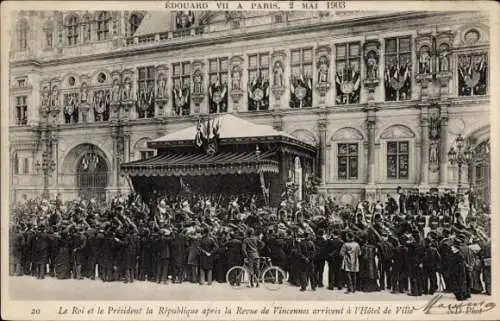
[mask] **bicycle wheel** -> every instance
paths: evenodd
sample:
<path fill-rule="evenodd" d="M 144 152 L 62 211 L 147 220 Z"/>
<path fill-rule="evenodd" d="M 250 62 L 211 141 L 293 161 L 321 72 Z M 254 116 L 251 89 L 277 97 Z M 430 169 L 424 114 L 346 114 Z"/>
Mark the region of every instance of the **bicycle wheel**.
<path fill-rule="evenodd" d="M 272 266 L 265 269 L 262 275 L 262 283 L 266 289 L 274 291 L 277 290 L 287 281 L 286 274 L 282 269 L 276 266 Z"/>
<path fill-rule="evenodd" d="M 235 266 L 231 268 L 230 268 L 226 274 L 226 280 L 229 285 L 234 289 L 242 289 L 247 288 L 250 284 L 250 274 L 247 269 L 241 266 Z"/>

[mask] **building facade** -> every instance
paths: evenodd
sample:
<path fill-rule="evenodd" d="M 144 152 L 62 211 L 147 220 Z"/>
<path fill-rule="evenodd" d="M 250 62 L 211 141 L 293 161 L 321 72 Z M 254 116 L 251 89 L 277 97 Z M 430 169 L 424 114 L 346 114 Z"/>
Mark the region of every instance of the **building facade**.
<path fill-rule="evenodd" d="M 487 14 L 466 12 L 412 12 L 408 13 L 366 12 L 114 12 L 33 12 L 18 12 L 11 32 L 13 36 L 10 55 L 10 155 L 11 203 L 45 193 L 51 197 L 60 194 L 63 199 L 95 197 L 104 198 L 130 189 L 130 181 L 119 173 L 121 163 L 153 156 L 156 152 L 147 146 L 148 141 L 195 124 L 201 115 L 231 113 L 255 123 L 271 125 L 318 147 L 317 174 L 321 181 L 320 190 L 344 202 L 353 202 L 361 198 L 382 199 L 398 186 L 422 190 L 454 188 L 458 185 L 459 167 L 448 160 L 448 152 L 459 134 L 465 137 L 466 145 L 479 152 L 460 172 L 462 185 L 472 184 L 485 195 L 489 195 L 489 149 L 489 23 Z"/>

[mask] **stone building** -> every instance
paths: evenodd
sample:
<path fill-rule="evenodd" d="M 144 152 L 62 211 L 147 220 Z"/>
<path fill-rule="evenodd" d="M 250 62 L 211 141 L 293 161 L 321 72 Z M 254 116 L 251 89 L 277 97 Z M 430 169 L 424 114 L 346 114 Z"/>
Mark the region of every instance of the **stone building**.
<path fill-rule="evenodd" d="M 46 193 L 53 197 L 59 193 L 64 200 L 76 197 L 107 197 L 130 189 L 130 181 L 119 172 L 120 164 L 154 156 L 155 150 L 148 148 L 148 141 L 196 124 L 200 115 L 230 113 L 254 123 L 270 125 L 318 148 L 316 174 L 321 179 L 320 190 L 347 203 L 365 197 L 382 199 L 398 186 L 423 190 L 455 188 L 458 182 L 458 166 L 449 162 L 448 153 L 459 133 L 463 136 L 467 145 L 478 150 L 471 161 L 462 168 L 462 185 L 472 184 L 489 198 L 489 26 L 488 17 L 477 13 L 452 12 L 209 12 L 47 11 L 43 12 L 20 11 L 10 32 L 13 36 L 10 54 L 10 139 L 12 202 Z"/>

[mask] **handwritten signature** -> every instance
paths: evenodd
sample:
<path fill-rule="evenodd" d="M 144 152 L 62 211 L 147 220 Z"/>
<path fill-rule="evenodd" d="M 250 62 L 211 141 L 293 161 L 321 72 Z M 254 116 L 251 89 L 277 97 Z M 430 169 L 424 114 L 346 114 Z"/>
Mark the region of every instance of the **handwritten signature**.
<path fill-rule="evenodd" d="M 496 303 L 492 302 L 484 301 L 475 302 L 471 301 L 467 302 L 461 302 L 445 304 L 440 302 L 444 295 L 440 294 L 435 296 L 425 305 L 416 310 L 421 310 L 426 314 L 434 315 L 439 314 L 452 314 L 456 315 L 461 314 L 481 314 L 492 310 L 496 307 Z"/>

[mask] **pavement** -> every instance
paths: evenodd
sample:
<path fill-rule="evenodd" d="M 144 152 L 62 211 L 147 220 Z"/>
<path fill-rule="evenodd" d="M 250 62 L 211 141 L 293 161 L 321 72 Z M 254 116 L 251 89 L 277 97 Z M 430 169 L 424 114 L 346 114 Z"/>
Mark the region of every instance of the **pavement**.
<path fill-rule="evenodd" d="M 78 280 L 71 279 L 65 280 L 60 280 L 50 277 L 40 280 L 30 276 L 17 277 L 13 276 L 8 278 L 9 293 L 12 300 L 54 300 L 58 301 L 71 300 L 90 300 L 94 301 L 107 300 L 159 301 L 163 300 L 202 301 L 244 301 L 248 300 L 271 301 L 291 300 L 306 301 L 402 301 L 411 302 L 420 301 L 425 302 L 430 300 L 433 296 L 427 295 L 419 297 L 414 297 L 403 294 L 391 294 L 389 290 L 369 293 L 358 292 L 346 295 L 343 290 L 328 290 L 324 288 L 319 288 L 313 292 L 310 288 L 304 292 L 299 291 L 299 288 L 287 284 L 276 291 L 271 291 L 263 287 L 253 288 L 233 289 L 228 284 L 215 282 L 210 286 L 189 283 L 185 282 L 181 284 L 157 284 L 152 282 L 138 281 L 126 284 L 121 282 L 105 282 L 90 279 Z M 472 299 L 475 301 L 488 299 L 486 295 L 473 295 Z M 443 299 L 455 300 L 453 294 L 446 293 Z"/>

